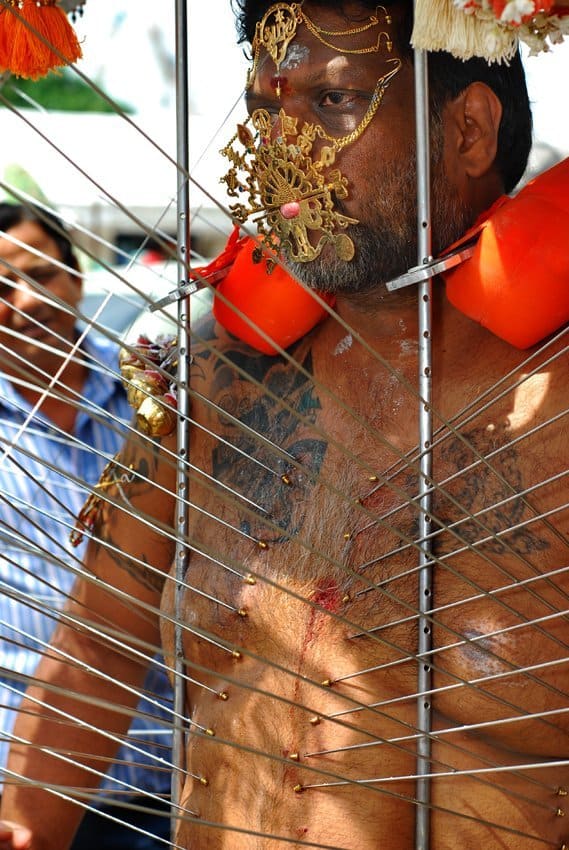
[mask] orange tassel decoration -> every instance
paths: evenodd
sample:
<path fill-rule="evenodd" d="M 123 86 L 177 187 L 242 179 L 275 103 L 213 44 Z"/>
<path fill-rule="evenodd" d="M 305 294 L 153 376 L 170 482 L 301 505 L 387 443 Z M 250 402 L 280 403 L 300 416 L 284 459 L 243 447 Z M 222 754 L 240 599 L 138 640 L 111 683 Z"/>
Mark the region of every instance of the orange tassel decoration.
<path fill-rule="evenodd" d="M 46 75 L 52 69 L 69 64 L 82 57 L 82 51 L 75 33 L 63 9 L 58 6 L 56 0 L 0 0 L 0 69 L 18 76 L 35 80 Z"/>

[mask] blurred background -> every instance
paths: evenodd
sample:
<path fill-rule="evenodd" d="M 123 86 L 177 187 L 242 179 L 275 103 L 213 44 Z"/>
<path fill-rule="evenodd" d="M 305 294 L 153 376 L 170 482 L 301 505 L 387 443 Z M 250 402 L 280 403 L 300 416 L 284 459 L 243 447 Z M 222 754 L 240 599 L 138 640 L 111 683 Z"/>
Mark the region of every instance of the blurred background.
<path fill-rule="evenodd" d="M 126 0 L 113 4 L 88 0 L 70 14 L 84 54 L 75 67 L 37 81 L 24 80 L 5 74 L 0 81 L 0 106 L 4 142 L 0 151 L 0 179 L 5 196 L 14 188 L 56 210 L 72 230 L 81 251 L 81 264 L 86 276 L 83 309 L 90 318 L 106 299 L 96 323 L 118 333 L 124 332 L 150 299 L 165 294 L 176 285 L 175 243 L 177 219 L 175 32 L 175 3 L 158 4 L 144 0 Z M 233 106 L 240 101 L 246 65 L 241 49 L 235 45 L 234 25 L 228 1 L 214 0 L 204 15 L 205 4 L 188 4 L 190 87 L 190 169 L 194 181 L 190 187 L 192 215 L 191 250 L 197 264 L 218 254 L 232 226 L 226 213 L 219 208 L 226 198 L 218 180 L 225 169 L 219 150 L 232 136 L 236 119 L 226 123 Z M 163 316 L 147 317 L 150 332 L 163 326 Z"/>
<path fill-rule="evenodd" d="M 5 191 L 13 186 L 45 199 L 70 225 L 84 251 L 81 264 L 87 275 L 85 301 L 89 315 L 101 302 L 103 293 L 113 290 L 114 300 L 99 319 L 121 332 L 141 309 L 139 289 L 154 296 L 168 292 L 175 284 L 176 195 L 177 191 L 176 150 L 175 4 L 140 0 L 87 0 L 72 14 L 84 55 L 76 67 L 35 82 L 4 76 L 0 84 L 0 104 L 4 143 L 0 148 L 0 177 Z M 191 248 L 197 263 L 218 253 L 231 227 L 223 208 L 225 196 L 218 177 L 227 169 L 218 149 L 227 143 L 243 113 L 242 90 L 247 64 L 241 48 L 237 46 L 230 0 L 213 0 L 188 3 L 190 98 Z M 569 154 L 569 117 L 558 96 L 569 69 L 569 47 L 565 44 L 537 57 L 524 56 L 535 119 L 535 141 L 527 178 Z M 164 240 L 172 247 L 164 252 Z"/>

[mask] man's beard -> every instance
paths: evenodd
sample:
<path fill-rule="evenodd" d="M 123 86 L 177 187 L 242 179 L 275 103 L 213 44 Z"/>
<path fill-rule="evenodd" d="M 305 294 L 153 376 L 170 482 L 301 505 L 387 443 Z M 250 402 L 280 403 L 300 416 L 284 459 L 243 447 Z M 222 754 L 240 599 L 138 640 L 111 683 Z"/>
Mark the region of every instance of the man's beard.
<path fill-rule="evenodd" d="M 311 288 L 324 293 L 356 296 L 381 287 L 384 294 L 383 285 L 418 264 L 417 232 L 416 175 L 415 159 L 413 154 L 406 162 L 400 161 L 386 175 L 382 175 L 375 188 L 371 187 L 372 198 L 361 208 L 360 218 L 367 223 L 352 224 L 344 231 L 353 241 L 355 248 L 354 258 L 349 261 L 338 260 L 332 246 L 326 246 L 321 255 L 308 263 L 288 262 L 287 266 L 296 278 Z M 433 159 L 431 167 L 433 255 L 435 256 L 459 238 L 473 222 L 474 216 L 446 177 L 442 160 L 442 140 L 432 145 Z"/>

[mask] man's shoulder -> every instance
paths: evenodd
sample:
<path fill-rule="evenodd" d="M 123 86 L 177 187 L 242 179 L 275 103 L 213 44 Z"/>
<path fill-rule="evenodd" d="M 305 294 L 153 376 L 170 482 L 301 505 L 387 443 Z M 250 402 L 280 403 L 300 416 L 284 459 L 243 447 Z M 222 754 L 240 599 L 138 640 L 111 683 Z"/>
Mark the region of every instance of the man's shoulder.
<path fill-rule="evenodd" d="M 16 398 L 16 391 L 8 375 L 0 370 L 0 407 L 9 405 L 14 398 Z"/>
<path fill-rule="evenodd" d="M 565 331 L 540 344 L 535 350 L 529 349 L 522 364 L 519 395 L 531 399 L 536 411 L 536 420 L 541 421 L 559 420 L 559 424 L 564 433 L 567 434 L 568 424 L 566 416 L 561 414 L 566 410 L 569 369 L 569 352 Z"/>
<path fill-rule="evenodd" d="M 298 390 L 298 386 L 311 382 L 314 370 L 313 351 L 316 329 L 299 339 L 281 354 L 262 352 L 252 347 L 246 342 L 230 333 L 210 313 L 202 316 L 197 324 L 192 327 L 190 380 L 193 393 L 192 405 L 197 404 L 197 394 L 213 403 L 214 407 L 218 405 L 236 410 L 265 395 L 269 399 L 286 399 Z"/>

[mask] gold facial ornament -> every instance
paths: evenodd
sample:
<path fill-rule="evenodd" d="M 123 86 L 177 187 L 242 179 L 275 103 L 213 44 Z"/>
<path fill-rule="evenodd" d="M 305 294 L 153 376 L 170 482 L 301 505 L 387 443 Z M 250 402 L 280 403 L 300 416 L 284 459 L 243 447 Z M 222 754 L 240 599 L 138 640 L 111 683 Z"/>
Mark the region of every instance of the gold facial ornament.
<path fill-rule="evenodd" d="M 229 159 L 231 167 L 221 181 L 226 183 L 229 196 L 246 200 L 229 206 L 235 218 L 241 224 L 253 215 L 262 242 L 272 251 L 282 252 L 292 261 L 309 262 L 317 258 L 327 244 L 332 244 L 339 260 L 350 261 L 354 254 L 354 244 L 344 230 L 358 221 L 335 210 L 334 199 L 343 200 L 348 196 L 348 184 L 338 168 L 332 169 L 337 153 L 359 139 L 375 115 L 390 81 L 401 67 L 400 59 L 391 59 L 392 68 L 378 80 L 368 108 L 361 122 L 351 133 L 339 138 L 332 137 L 319 125 L 304 122 L 299 132 L 297 119 L 289 116 L 281 109 L 276 121 L 267 110 L 259 109 L 243 124 L 221 153 Z M 318 142 L 318 154 L 313 156 L 314 142 Z M 236 142 L 242 146 L 244 150 L 235 149 Z"/>
<path fill-rule="evenodd" d="M 280 110 L 276 124 L 265 109 L 256 110 L 221 152 L 231 161 L 231 168 L 223 178 L 231 197 L 245 197 L 245 201 L 229 206 L 236 220 L 242 223 L 253 215 L 262 242 L 270 249 L 285 253 L 292 261 L 309 262 L 318 257 L 325 245 L 332 244 L 339 259 L 349 261 L 354 255 L 354 244 L 344 230 L 358 221 L 334 210 L 334 199 L 343 200 L 348 196 L 347 181 L 338 168 L 331 170 L 337 153 L 360 137 L 376 113 L 388 84 L 401 66 L 400 59 L 391 59 L 391 69 L 378 80 L 367 111 L 359 125 L 349 134 L 340 138 L 330 137 L 320 125 L 304 123 L 298 132 L 297 120 Z M 357 26 L 341 30 L 327 30 L 317 25 L 302 8 L 302 4 L 278 2 L 270 7 L 257 25 L 253 42 L 253 63 L 247 79 L 247 89 L 254 83 L 262 47 L 275 64 L 277 98 L 281 95 L 280 67 L 300 24 L 304 24 L 311 34 L 328 48 L 344 54 L 378 53 L 383 45 L 388 52 L 392 51 L 392 37 L 381 27 L 392 22 L 384 6 L 377 6 L 374 14 Z M 353 49 L 342 46 L 344 37 L 371 31 L 379 27 L 377 38 L 368 45 Z M 243 146 L 242 152 L 234 147 L 237 141 Z M 317 142 L 318 153 L 312 149 Z"/>
<path fill-rule="evenodd" d="M 280 66 L 286 55 L 290 42 L 295 36 L 299 19 L 298 15 L 299 7 L 296 3 L 290 4 L 280 2 L 270 7 L 257 25 L 253 42 L 253 64 L 248 74 L 246 87 L 249 88 L 254 79 L 258 62 L 261 47 L 265 48 L 275 65 L 278 75 Z"/>

